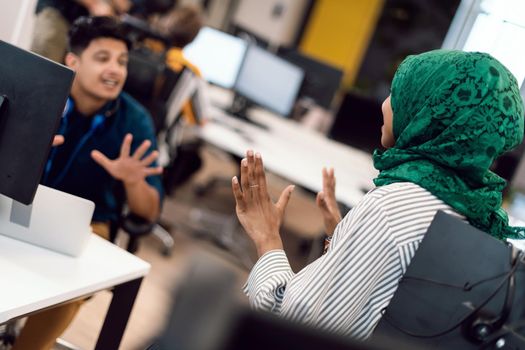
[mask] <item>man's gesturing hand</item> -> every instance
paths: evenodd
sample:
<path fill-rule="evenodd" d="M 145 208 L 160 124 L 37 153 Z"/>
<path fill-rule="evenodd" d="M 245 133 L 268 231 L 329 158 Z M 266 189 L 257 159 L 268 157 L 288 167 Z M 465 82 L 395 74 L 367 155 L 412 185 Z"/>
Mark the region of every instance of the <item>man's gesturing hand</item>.
<path fill-rule="evenodd" d="M 162 167 L 157 167 L 153 168 L 149 166 L 158 158 L 158 152 L 154 151 L 144 157 L 151 145 L 150 140 L 145 140 L 135 151 L 132 156 L 130 153 L 131 145 L 133 137 L 131 134 L 127 134 L 122 143 L 119 158 L 112 160 L 108 158 L 98 150 L 92 151 L 91 155 L 93 159 L 107 171 L 114 178 L 123 182 L 128 185 L 132 185 L 137 183 L 149 176 L 154 175 L 162 174 Z"/>

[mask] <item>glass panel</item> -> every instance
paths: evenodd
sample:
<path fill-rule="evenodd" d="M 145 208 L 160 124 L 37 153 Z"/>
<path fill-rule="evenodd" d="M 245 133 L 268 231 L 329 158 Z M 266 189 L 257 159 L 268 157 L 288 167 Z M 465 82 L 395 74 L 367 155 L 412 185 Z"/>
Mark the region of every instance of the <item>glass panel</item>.
<path fill-rule="evenodd" d="M 525 61 L 522 60 L 525 55 L 525 11 L 525 1 L 521 0 L 484 0 L 481 4 L 481 12 L 477 17 L 463 49 L 466 51 L 480 51 L 489 53 L 502 62 L 515 76 L 520 85 L 525 78 Z"/>

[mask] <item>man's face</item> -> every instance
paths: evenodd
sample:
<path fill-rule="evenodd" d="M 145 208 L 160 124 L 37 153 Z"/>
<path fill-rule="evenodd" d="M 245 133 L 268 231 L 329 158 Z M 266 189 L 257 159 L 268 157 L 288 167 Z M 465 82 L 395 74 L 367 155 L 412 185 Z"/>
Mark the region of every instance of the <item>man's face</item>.
<path fill-rule="evenodd" d="M 66 58 L 66 64 L 77 72 L 76 73 L 74 84 L 78 91 L 93 98 L 103 100 L 113 100 L 118 96 L 122 89 L 127 76 L 128 50 L 126 44 L 122 41 L 111 38 L 99 38 L 90 42 L 89 46 L 78 56 L 70 52 Z"/>

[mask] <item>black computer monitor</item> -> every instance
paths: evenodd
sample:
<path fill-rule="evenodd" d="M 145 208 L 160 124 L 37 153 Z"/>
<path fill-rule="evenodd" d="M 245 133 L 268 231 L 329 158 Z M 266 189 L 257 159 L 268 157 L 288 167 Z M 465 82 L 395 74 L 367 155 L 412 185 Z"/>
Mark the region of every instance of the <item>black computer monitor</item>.
<path fill-rule="evenodd" d="M 242 39 L 218 30 L 208 27 L 203 27 L 193 42 L 186 46 L 183 51 L 185 57 L 199 68 L 205 80 L 213 84 L 226 88 L 232 88 L 236 79 L 244 57 L 247 47 L 247 42 Z"/>
<path fill-rule="evenodd" d="M 316 59 L 305 54 L 301 53 L 294 49 L 280 48 L 278 55 L 288 61 L 302 68 L 305 73 L 305 77 L 299 95 L 311 99 L 318 105 L 326 109 L 330 109 L 335 95 L 340 87 L 343 74 L 342 70 L 334 66 Z"/>
<path fill-rule="evenodd" d="M 352 92 L 347 92 L 344 96 L 341 104 L 328 133 L 329 137 L 337 141 L 368 152 L 372 152 L 376 149 L 381 147 L 381 128 L 383 124 L 383 118 L 381 108 L 382 101 Z"/>
<path fill-rule="evenodd" d="M 42 174 L 52 143 L 53 138 L 59 124 L 70 89 L 74 74 L 72 70 L 40 56 L 23 50 L 0 40 L 0 94 L 3 98 L 0 114 L 0 193 L 26 205 L 32 202 Z"/>
<path fill-rule="evenodd" d="M 289 116 L 292 111 L 304 78 L 304 71 L 299 67 L 256 45 L 250 45 L 247 51 L 242 64 L 236 81 L 234 85 L 234 89 L 238 94 L 259 105 L 283 116 Z"/>

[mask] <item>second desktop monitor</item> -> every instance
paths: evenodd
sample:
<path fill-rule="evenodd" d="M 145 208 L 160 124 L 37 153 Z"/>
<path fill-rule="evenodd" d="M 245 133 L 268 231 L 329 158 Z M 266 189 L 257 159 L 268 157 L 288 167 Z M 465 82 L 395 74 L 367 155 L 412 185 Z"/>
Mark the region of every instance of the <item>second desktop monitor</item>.
<path fill-rule="evenodd" d="M 304 71 L 300 68 L 259 47 L 250 44 L 246 53 L 234 86 L 234 90 L 240 95 L 259 105 L 279 114 L 285 116 L 290 115 L 302 84 L 304 76 Z"/>
<path fill-rule="evenodd" d="M 204 79 L 216 85 L 229 89 L 233 89 L 236 93 L 252 102 L 284 116 L 290 115 L 295 102 L 298 96 L 304 77 L 304 72 L 301 68 L 254 44 L 250 44 L 245 40 L 209 27 L 203 27 L 199 33 L 196 39 L 184 49 L 184 55 L 201 70 Z"/>

